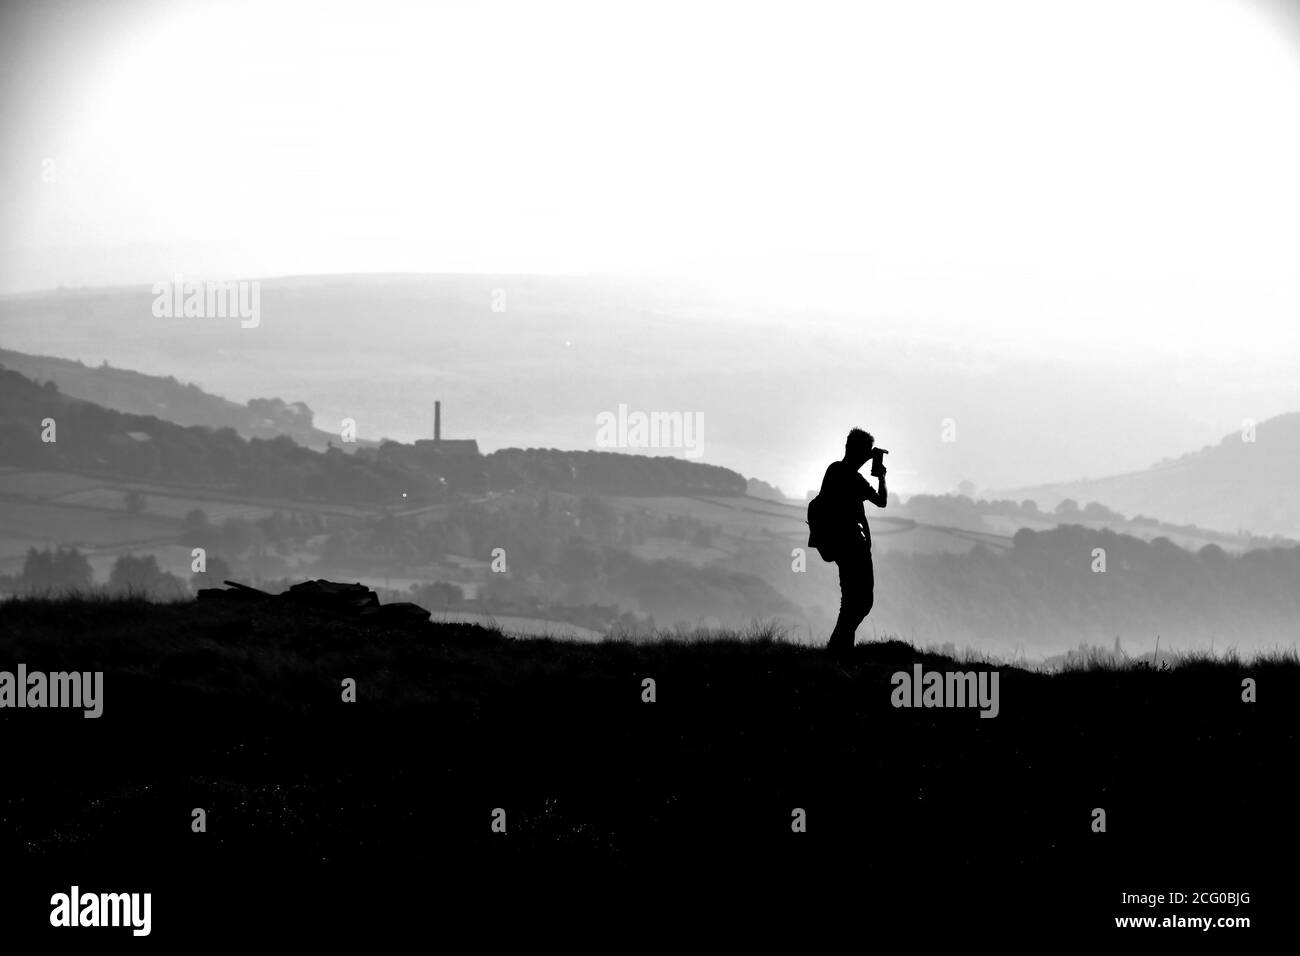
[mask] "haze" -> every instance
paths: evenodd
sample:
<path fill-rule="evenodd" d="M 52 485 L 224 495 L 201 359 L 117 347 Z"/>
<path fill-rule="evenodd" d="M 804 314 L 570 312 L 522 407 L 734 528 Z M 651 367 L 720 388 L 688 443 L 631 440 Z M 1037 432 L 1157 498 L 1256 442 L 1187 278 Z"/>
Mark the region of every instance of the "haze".
<path fill-rule="evenodd" d="M 3 13 L 4 142 L 0 156 L 0 291 L 151 283 L 178 273 L 199 277 L 385 272 L 625 276 L 662 295 L 689 297 L 693 311 L 746 330 L 710 359 L 718 370 L 751 368 L 747 388 L 762 392 L 768 353 L 753 338 L 820 336 L 856 355 L 880 346 L 904 392 L 882 397 L 864 381 L 857 420 L 903 429 L 908 408 L 926 407 L 915 428 L 938 428 L 938 406 L 968 407 L 968 390 L 906 392 L 908 380 L 932 388 L 936 356 L 1006 393 L 1005 408 L 1038 404 L 1004 377 L 1028 361 L 1049 392 L 1054 382 L 1080 385 L 1067 419 L 1039 415 L 1008 460 L 972 464 L 981 485 L 1071 477 L 1099 456 L 1098 471 L 1135 468 L 1300 404 L 1292 378 L 1300 349 L 1300 178 L 1300 62 L 1294 24 L 1271 5 L 1222 0 L 1081 3 L 739 4 L 181 3 L 21 4 Z M 804 491 L 821 469 L 797 459 L 813 451 L 794 441 L 756 453 L 740 444 L 710 459 Z M 254 386 L 216 362 L 163 369 L 243 400 Z M 1087 451 L 1034 458 L 1042 439 L 1088 418 Z M 112 353 L 112 329 L 66 353 L 93 361 Z M 957 474 L 909 470 L 915 488 L 945 487 Z M 424 405 L 390 432 L 399 438 L 424 431 Z M 333 410 L 340 402 L 321 392 L 283 395 Z M 41 352 L 40 344 L 6 327 L 4 345 Z M 487 430 L 484 446 L 529 438 Z M 819 443 L 844 430 L 839 420 L 818 427 Z M 1001 442 L 991 414 L 981 438 Z M 665 393 L 657 407 L 691 407 Z M 534 443 L 574 446 L 553 433 Z M 635 310 L 609 320 L 635 325 Z"/>

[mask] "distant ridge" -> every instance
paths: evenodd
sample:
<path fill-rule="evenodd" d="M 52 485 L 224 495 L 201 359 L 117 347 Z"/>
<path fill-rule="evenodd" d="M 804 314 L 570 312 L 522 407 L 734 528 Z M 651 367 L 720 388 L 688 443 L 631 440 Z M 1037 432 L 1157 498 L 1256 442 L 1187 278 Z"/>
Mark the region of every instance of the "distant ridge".
<path fill-rule="evenodd" d="M 331 442 L 347 451 L 375 443 L 360 440 L 354 445 L 344 445 L 337 436 L 314 428 L 311 409 L 301 402 L 287 402 L 277 398 L 256 398 L 242 405 L 205 391 L 192 383 L 184 384 L 171 376 L 157 376 L 103 364 L 97 367 L 75 360 L 0 349 L 0 365 L 39 383 L 52 380 L 62 394 L 127 414 L 152 416 L 187 427 L 232 428 L 242 437 L 267 439 L 284 436 L 315 450 L 325 450 Z"/>
<path fill-rule="evenodd" d="M 52 379 L 38 383 L 15 370 L 0 366 L 0 464 L 51 471 L 68 471 L 218 489 L 241 494 L 360 505 L 422 504 L 442 501 L 453 491 L 545 489 L 616 495 L 744 494 L 746 485 L 743 476 L 723 467 L 666 456 L 647 456 L 609 451 L 569 451 L 547 448 L 504 448 L 482 456 L 475 445 L 451 444 L 466 453 L 441 455 L 437 441 L 409 445 L 390 441 L 346 454 L 336 445 L 321 453 L 301 446 L 282 433 L 270 439 L 244 438 L 228 427 L 185 426 L 155 415 L 124 413 L 63 393 Z M 45 442 L 40 435 L 47 419 L 54 419 L 58 440 Z"/>
<path fill-rule="evenodd" d="M 1141 514 L 1175 524 L 1191 524 L 1227 532 L 1247 531 L 1255 534 L 1297 536 L 1300 532 L 1300 412 L 1289 412 L 1256 424 L 1252 437 L 1246 429 L 1226 435 L 1218 443 L 1171 460 L 1165 460 L 1143 470 L 1094 479 L 1038 485 L 990 493 L 994 497 L 1031 499 L 1049 510 L 1066 498 L 1082 505 L 1093 500 L 1130 517 Z"/>

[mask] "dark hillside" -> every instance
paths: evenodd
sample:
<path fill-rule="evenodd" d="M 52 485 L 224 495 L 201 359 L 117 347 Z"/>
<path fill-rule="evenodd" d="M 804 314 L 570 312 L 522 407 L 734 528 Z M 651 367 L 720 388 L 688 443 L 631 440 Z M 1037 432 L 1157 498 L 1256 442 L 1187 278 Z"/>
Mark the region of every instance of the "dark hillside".
<path fill-rule="evenodd" d="M 356 930 L 370 895 L 397 927 L 478 913 L 508 888 L 527 888 L 530 897 L 579 907 L 609 895 L 670 910 L 703 906 L 719 919 L 733 906 L 758 907 L 895 932 L 939 914 L 1016 935 L 1022 921 L 1077 934 L 1116 932 L 1112 917 L 1153 912 L 1120 904 L 1120 893 L 1163 890 L 1255 892 L 1244 912 L 1261 928 L 1281 904 L 1264 893 L 1294 861 L 1294 763 L 1300 671 L 1293 659 L 1044 675 L 1000 666 L 999 713 L 988 720 L 974 710 L 891 707 L 891 673 L 913 669 L 966 670 L 965 666 L 894 641 L 861 646 L 842 668 L 809 649 L 764 638 L 584 645 L 513 639 L 469 625 L 386 631 L 293 613 L 191 604 L 13 601 L 0 608 L 0 670 L 104 670 L 104 716 L 90 721 L 72 711 L 0 709 L 6 767 L 0 852 L 9 873 L 29 874 L 13 891 L 14 913 L 43 917 L 49 895 L 72 881 L 153 890 L 155 936 L 175 932 L 186 917 L 217 931 L 300 904 L 323 908 L 326 931 Z M 1259 703 L 1242 703 L 1241 680 L 1257 680 Z M 195 806 L 208 812 L 207 833 L 189 830 Z M 357 703 L 341 702 L 340 681 L 357 681 Z M 1232 907 L 1186 907 L 1188 915 L 1232 914 Z M 1107 833 L 1090 831 L 1096 807 L 1107 810 Z M 491 832 L 493 809 L 506 810 L 506 834 Z M 794 808 L 806 811 L 807 833 L 791 832 Z M 656 681 L 656 702 L 642 702 L 644 678 Z"/>

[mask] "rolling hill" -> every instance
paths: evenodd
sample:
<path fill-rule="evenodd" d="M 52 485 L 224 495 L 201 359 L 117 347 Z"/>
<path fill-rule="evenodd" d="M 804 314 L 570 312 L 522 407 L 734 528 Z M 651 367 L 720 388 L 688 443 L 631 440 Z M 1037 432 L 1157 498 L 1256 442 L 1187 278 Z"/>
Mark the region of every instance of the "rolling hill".
<path fill-rule="evenodd" d="M 1239 431 L 1224 436 L 1219 443 L 1142 470 L 1097 479 L 1039 485 L 994 493 L 1000 497 L 1035 500 L 1040 506 L 1051 508 L 1068 498 L 1081 505 L 1093 500 L 1130 517 L 1143 514 L 1176 524 L 1188 524 L 1228 532 L 1248 531 L 1260 535 L 1300 536 L 1300 413 L 1287 413 L 1256 424 L 1252 442 L 1249 435 Z"/>
<path fill-rule="evenodd" d="M 347 452 L 373 442 L 342 443 L 337 435 L 314 428 L 312 411 L 302 402 L 289 403 L 277 398 L 255 398 L 243 405 L 204 391 L 193 383 L 183 384 L 172 376 L 163 377 L 110 366 L 106 361 L 96 367 L 75 360 L 0 349 L 0 365 L 39 383 L 53 381 L 62 394 L 127 414 L 155 416 L 178 425 L 234 429 L 241 437 L 268 439 L 283 435 L 313 450 L 325 450 L 331 443 Z"/>
<path fill-rule="evenodd" d="M 773 307 L 754 310 L 666 284 L 597 277 L 379 274 L 261 278 L 263 322 L 252 330 L 235 321 L 154 318 L 150 286 L 52 291 L 0 297 L 0 342 L 10 349 L 175 376 L 238 402 L 269 392 L 310 405 L 319 426 L 333 432 L 344 417 L 356 420 L 358 439 L 411 441 L 432 435 L 433 401 L 442 400 L 444 436 L 476 439 L 484 451 L 508 447 L 601 448 L 595 417 L 626 404 L 630 410 L 699 413 L 701 460 L 761 478 L 799 496 L 816 482 L 851 424 L 862 424 L 891 449 L 891 491 L 945 493 L 969 478 L 980 491 L 1137 469 L 1212 441 L 1252 413 L 1257 420 L 1296 408 L 1289 376 L 1272 368 L 1223 369 L 1222 363 L 1191 361 L 1172 367 L 1154 357 L 1133 356 L 1120 363 L 1080 364 L 1079 356 L 1003 350 L 1002 342 L 974 351 L 944 339 L 903 335 L 859 314 L 823 315 Z M 942 437 L 946 420 L 959 422 L 954 442 Z M 496 289 L 509 296 L 501 312 L 491 307 Z"/>

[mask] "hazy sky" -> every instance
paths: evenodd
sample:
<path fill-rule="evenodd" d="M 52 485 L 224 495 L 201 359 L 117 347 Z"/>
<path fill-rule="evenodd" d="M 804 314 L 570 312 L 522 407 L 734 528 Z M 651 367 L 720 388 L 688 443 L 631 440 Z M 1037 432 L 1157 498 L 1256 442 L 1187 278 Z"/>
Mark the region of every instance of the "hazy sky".
<path fill-rule="evenodd" d="M 2 18 L 0 292 L 74 283 L 150 282 L 168 277 L 378 270 L 661 273 L 704 278 L 743 300 L 832 308 L 865 323 L 958 341 L 1268 358 L 1300 353 L 1300 63 L 1296 24 L 1270 5 L 1239 0 L 1140 0 L 798 3 L 505 3 L 49 2 L 7 5 Z"/>

